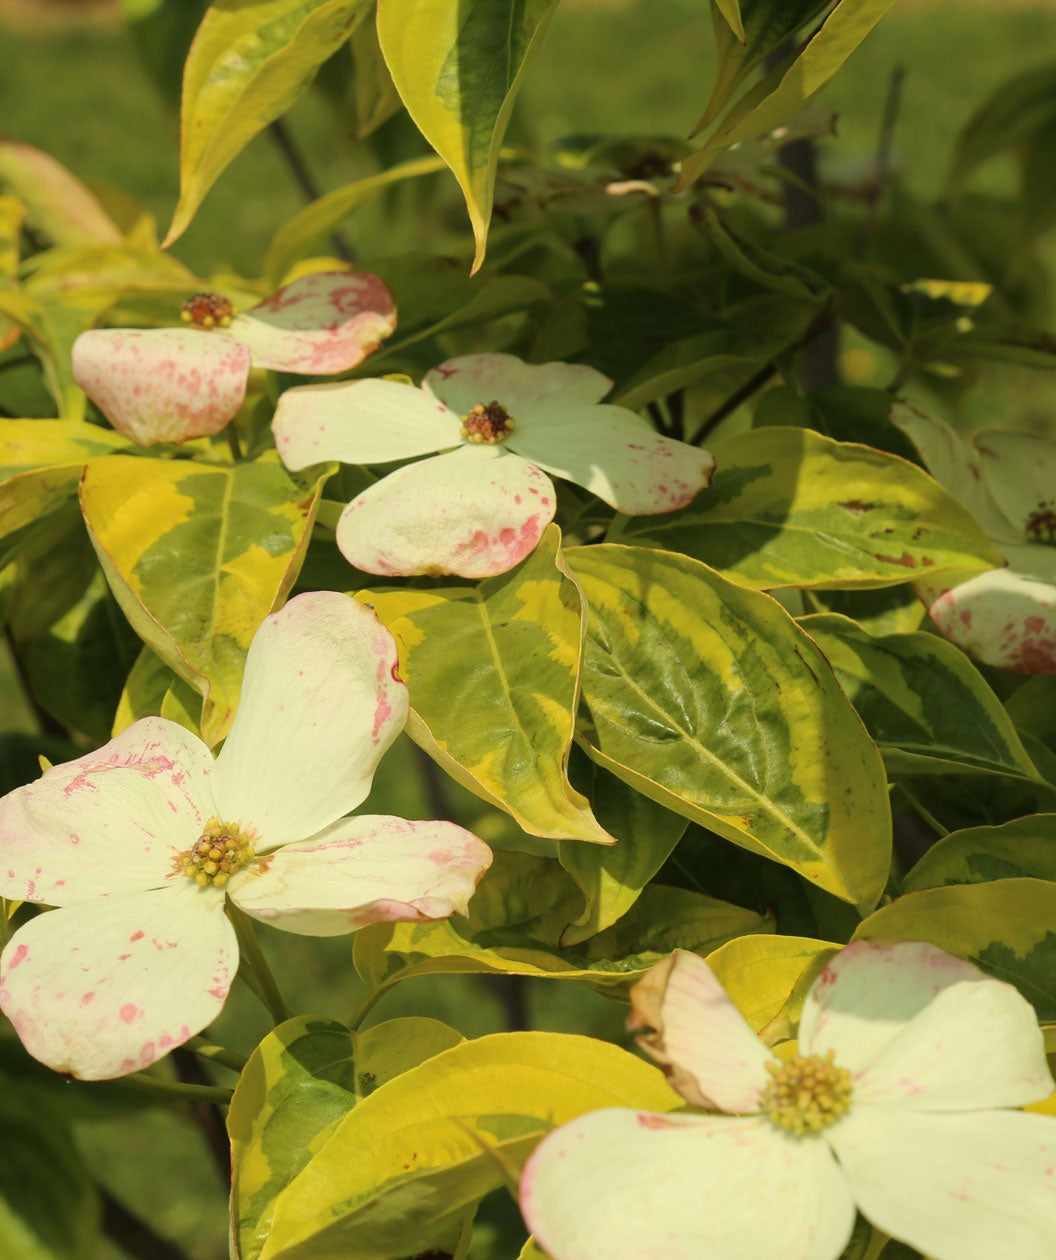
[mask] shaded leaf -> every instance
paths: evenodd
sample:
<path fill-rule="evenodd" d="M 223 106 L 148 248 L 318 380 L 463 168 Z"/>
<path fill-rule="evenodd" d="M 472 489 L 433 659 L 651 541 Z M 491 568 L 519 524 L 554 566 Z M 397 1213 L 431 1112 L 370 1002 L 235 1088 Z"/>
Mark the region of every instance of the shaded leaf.
<path fill-rule="evenodd" d="M 968 658 L 952 644 L 930 633 L 892 634 L 874 637 L 848 618 L 832 615 L 801 617 L 800 624 L 820 646 L 885 759 L 889 774 L 980 771 L 1039 780 L 1040 776 L 1027 754 L 1005 709 Z"/>

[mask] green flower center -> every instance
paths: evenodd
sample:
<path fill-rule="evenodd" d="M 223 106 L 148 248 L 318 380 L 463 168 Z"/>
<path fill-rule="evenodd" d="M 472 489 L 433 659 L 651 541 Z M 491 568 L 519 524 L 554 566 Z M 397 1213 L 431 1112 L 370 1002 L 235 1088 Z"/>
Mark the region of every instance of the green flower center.
<path fill-rule="evenodd" d="M 502 404 L 494 400 L 486 404 L 477 403 L 463 419 L 461 431 L 463 437 L 469 442 L 475 444 L 495 444 L 505 440 L 516 427 L 514 422 Z"/>
<path fill-rule="evenodd" d="M 226 298 L 214 292 L 202 292 L 192 296 L 181 307 L 180 316 L 182 321 L 203 328 L 226 327 L 230 325 L 234 312 L 231 302 Z"/>
<path fill-rule="evenodd" d="M 202 834 L 190 849 L 179 855 L 176 868 L 200 886 L 223 888 L 233 874 L 240 870 L 254 857 L 253 836 L 236 825 L 222 822 L 214 817 L 208 821 Z"/>
<path fill-rule="evenodd" d="M 766 1066 L 771 1079 L 760 1095 L 760 1109 L 775 1125 L 796 1135 L 815 1134 L 842 1117 L 848 1111 L 853 1091 L 850 1071 L 835 1065 L 833 1053 L 829 1051 L 826 1055 L 796 1056 L 784 1063 L 770 1061 Z"/>
<path fill-rule="evenodd" d="M 1025 527 L 1025 533 L 1032 542 L 1056 547 L 1056 507 L 1053 500 L 1041 502 L 1028 518 Z"/>

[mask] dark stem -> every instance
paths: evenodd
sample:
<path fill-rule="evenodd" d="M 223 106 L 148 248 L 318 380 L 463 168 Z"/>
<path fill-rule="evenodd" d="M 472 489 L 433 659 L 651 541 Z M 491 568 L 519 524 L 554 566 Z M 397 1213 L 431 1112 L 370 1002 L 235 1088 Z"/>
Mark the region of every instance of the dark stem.
<path fill-rule="evenodd" d="M 784 228 L 789 233 L 820 223 L 824 217 L 820 197 L 820 185 L 817 168 L 817 149 L 813 140 L 801 137 L 778 149 L 778 162 L 793 177 L 784 181 Z M 801 383 L 805 393 L 837 384 L 839 380 L 838 361 L 838 327 L 833 319 L 803 347 L 800 367 Z M 786 59 L 794 48 L 792 41 L 787 41 L 766 59 L 768 67 L 778 64 Z"/>
<path fill-rule="evenodd" d="M 776 374 L 779 369 L 775 361 L 766 364 L 725 399 L 704 421 L 699 429 L 689 441 L 693 445 L 700 445 L 720 423 L 724 419 L 752 396 Z"/>
<path fill-rule="evenodd" d="M 855 246 L 855 257 L 863 257 L 876 228 L 880 203 L 887 186 L 890 174 L 893 139 L 901 103 L 902 87 L 905 76 L 905 67 L 899 64 L 892 71 L 888 87 L 877 145 L 874 182 L 870 194 L 865 218 Z"/>
<path fill-rule="evenodd" d="M 225 1189 L 230 1190 L 231 1182 L 231 1152 L 223 1113 L 218 1103 L 195 1101 L 189 1104 L 189 1109 L 209 1151 Z M 202 1086 L 214 1086 L 215 1082 L 195 1055 L 182 1046 L 173 1051 L 173 1062 L 181 1082 Z"/>
<path fill-rule="evenodd" d="M 444 787 L 444 777 L 436 763 L 425 751 L 416 744 L 415 754 L 429 810 L 436 820 L 450 821 L 450 812 Z"/>
<path fill-rule="evenodd" d="M 270 123 L 268 129 L 272 139 L 282 156 L 306 200 L 310 202 L 317 200 L 321 194 L 307 165 L 288 128 L 282 119 L 277 119 Z M 345 238 L 335 229 L 330 235 L 330 241 L 336 255 L 347 262 L 352 262 L 355 257 Z"/>
<path fill-rule="evenodd" d="M 767 383 L 779 370 L 778 360 L 771 360 L 750 377 L 727 397 L 704 421 L 692 438 L 688 440 L 690 444 L 699 445 L 706 439 L 718 424 Z M 835 310 L 830 302 L 820 310 L 802 337 L 786 348 L 786 354 L 809 349 L 816 341 L 829 335 L 835 323 Z"/>
<path fill-rule="evenodd" d="M 492 975 L 481 977 L 503 1007 L 506 1032 L 526 1031 L 531 1029 L 528 998 L 527 978 L 521 975 L 508 974 L 504 975 Z"/>
<path fill-rule="evenodd" d="M 102 1209 L 102 1230 L 108 1239 L 127 1254 L 139 1260 L 191 1260 L 176 1244 L 155 1233 L 148 1223 L 136 1215 L 101 1185 L 96 1186 Z"/>

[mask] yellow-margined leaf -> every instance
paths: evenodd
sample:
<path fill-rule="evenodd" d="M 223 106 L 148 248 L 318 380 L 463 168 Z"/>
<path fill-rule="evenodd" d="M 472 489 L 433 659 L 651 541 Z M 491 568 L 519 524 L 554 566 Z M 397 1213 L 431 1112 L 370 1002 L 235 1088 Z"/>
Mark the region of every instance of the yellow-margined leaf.
<path fill-rule="evenodd" d="M 184 232 L 212 184 L 227 165 L 261 129 L 285 112 L 303 92 L 321 63 L 343 44 L 371 7 L 370 0 L 254 0 L 214 0 L 200 25 L 185 63 L 181 111 L 180 197 L 164 245 L 169 245 Z"/>
<path fill-rule="evenodd" d="M 604 545 L 570 549 L 565 558 L 583 589 L 590 612 L 582 684 L 590 718 L 582 729 L 589 755 L 640 792 L 750 850 L 789 866 L 810 882 L 864 909 L 875 905 L 888 876 L 891 822 L 881 758 L 817 647 L 771 597 L 735 585 L 695 560 L 668 552 Z"/>
<path fill-rule="evenodd" d="M 768 427 L 713 443 L 718 468 L 711 486 L 686 508 L 662 517 L 632 518 L 620 536 L 628 542 L 677 550 L 705 562 L 739 584 L 762 590 L 790 586 L 824 589 L 886 587 L 954 570 L 967 576 L 1003 562 L 973 517 L 917 465 L 870 447 L 836 441 L 797 427 Z"/>
<path fill-rule="evenodd" d="M 411 706 L 407 732 L 459 782 L 485 800 L 510 814 L 522 829 L 537 836 L 612 844 L 616 840 L 596 820 L 586 798 L 569 784 L 566 771 L 578 693 L 584 621 L 578 589 L 560 558 L 560 532 L 551 525 L 535 551 L 514 570 L 466 588 L 361 592 L 396 639 Z"/>
<path fill-rule="evenodd" d="M 331 1020 L 301 1016 L 288 1021 L 267 1035 L 251 1056 L 234 1091 L 227 1122 L 232 1146 L 232 1206 L 233 1238 L 237 1260 L 257 1260 L 270 1230 L 275 1199 L 323 1146 L 353 1107 L 386 1081 L 465 1040 L 459 1032 L 436 1020 L 416 1017 L 391 1020 L 358 1034 Z"/>
<path fill-rule="evenodd" d="M 212 746 L 225 736 L 237 706 L 245 655 L 254 632 L 268 613 L 281 605 L 300 569 L 322 487 L 331 470 L 311 482 L 287 471 L 272 450 L 256 459 L 231 465 L 120 456 L 92 461 L 80 485 L 81 507 L 107 578 L 128 620 L 146 644 L 203 697 L 201 728 L 203 739 Z"/>
<path fill-rule="evenodd" d="M 378 30 L 381 49 L 398 92 L 414 123 L 455 175 L 465 197 L 476 244 L 473 271 L 483 263 L 494 192 L 495 172 L 501 144 L 527 60 L 538 46 L 558 0 L 378 0 Z"/>
<path fill-rule="evenodd" d="M 658 1070 L 618 1047 L 582 1036 L 527 1032 L 493 1035 L 465 1042 L 388 1081 L 351 1111 L 328 1142 L 277 1201 L 270 1233 L 260 1260 L 396 1260 L 436 1246 L 455 1229 L 467 1210 L 504 1180 L 505 1165 L 521 1166 L 538 1140 L 551 1128 L 590 1110 L 621 1105 L 665 1113 L 682 1104 Z"/>
<path fill-rule="evenodd" d="M 855 933 L 855 938 L 899 938 L 926 941 L 972 962 L 999 979 L 1013 983 L 1036 1009 L 1039 1021 L 1056 1021 L 1056 882 L 1033 878 L 1007 878 L 985 883 L 954 885 L 909 892 L 867 917 Z"/>

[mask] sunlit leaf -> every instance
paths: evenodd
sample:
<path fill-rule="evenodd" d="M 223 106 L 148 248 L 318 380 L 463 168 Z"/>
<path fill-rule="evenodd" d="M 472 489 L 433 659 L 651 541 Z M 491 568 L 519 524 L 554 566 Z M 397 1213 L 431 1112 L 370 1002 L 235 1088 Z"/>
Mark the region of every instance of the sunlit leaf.
<path fill-rule="evenodd" d="M 233 1238 L 237 1260 L 257 1260 L 270 1230 L 275 1199 L 323 1146 L 353 1107 L 386 1081 L 463 1041 L 461 1034 L 437 1021 L 425 1018 L 407 1018 L 388 1021 L 358 1035 L 336 1021 L 301 1016 L 280 1025 L 259 1044 L 240 1076 L 226 1120 L 232 1144 L 232 1196 Z"/>
<path fill-rule="evenodd" d="M 995 977 L 1014 984 L 1035 1007 L 1039 1020 L 1053 1022 L 1056 1014 L 1056 882 L 1033 878 L 1008 878 L 985 883 L 952 885 L 906 893 L 866 918 L 855 933 L 855 938 L 899 938 L 926 941 L 971 961 Z"/>
<path fill-rule="evenodd" d="M 547 1033 L 508 1033 L 468 1041 L 387 1082 L 352 1110 L 325 1146 L 279 1199 L 261 1260 L 314 1260 L 339 1256 L 344 1260 L 394 1260 L 435 1247 L 448 1237 L 467 1209 L 504 1180 L 503 1162 L 519 1167 L 544 1132 L 584 1112 L 606 1106 L 629 1106 L 663 1112 L 681 1104 L 658 1070 L 615 1046 L 585 1037 Z"/>
<path fill-rule="evenodd" d="M 184 70 L 181 119 L 180 196 L 165 243 L 170 244 L 184 232 L 212 184 L 229 163 L 261 129 L 285 112 L 303 92 L 321 63 L 338 49 L 370 9 L 370 0 L 262 0 L 248 5 L 242 0 L 213 0 L 195 37 Z"/>
<path fill-rule="evenodd" d="M 253 634 L 266 615 L 281 604 L 298 573 L 323 484 L 331 469 L 311 483 L 287 471 L 272 450 L 254 460 L 228 465 L 119 456 L 91 463 L 79 489 L 82 509 L 103 568 L 124 613 L 144 642 L 203 697 L 201 725 L 203 738 L 212 746 L 226 734 L 237 703 L 245 654 Z"/>
<path fill-rule="evenodd" d="M 688 507 L 661 517 L 638 517 L 628 521 L 620 536 L 630 542 L 680 551 L 706 563 L 741 585 L 764 589 L 788 586 L 820 588 L 884 587 L 952 571 L 967 575 L 1002 563 L 1000 556 L 971 515 L 918 466 L 870 447 L 833 441 L 805 429 L 786 427 L 755 430 L 711 443 L 718 467 L 711 486 Z"/>
<path fill-rule="evenodd" d="M 936 842 L 916 864 L 903 880 L 903 889 L 907 892 L 953 884 L 980 884 L 1009 878 L 1030 877 L 1056 882 L 1056 813 L 1031 815 L 992 827 L 976 827 L 953 832 Z"/>
<path fill-rule="evenodd" d="M 540 42 L 557 0 L 508 0 L 500 5 L 488 0 L 379 0 L 378 29 L 381 48 L 394 83 L 412 119 L 458 180 L 467 204 L 476 245 L 473 271 L 483 263 L 499 151 L 524 69 Z"/>
<path fill-rule="evenodd" d="M 521 828 L 535 835 L 612 845 L 614 839 L 596 820 L 585 797 L 570 785 L 566 770 L 578 693 L 583 624 L 579 593 L 560 558 L 560 532 L 552 525 L 534 552 L 514 570 L 472 586 L 433 590 L 413 589 L 360 593 L 395 637 L 412 707 L 407 732 L 450 774 L 471 791 L 511 815 Z"/>
<path fill-rule="evenodd" d="M 606 545 L 571 549 L 565 554 L 590 608 L 582 692 L 591 717 L 581 732 L 591 756 L 640 792 L 746 848 L 780 862 L 841 899 L 867 907 L 874 905 L 887 877 L 891 833 L 886 786 L 879 755 L 817 648 L 771 597 L 736 586 L 695 560 L 666 552 Z"/>

